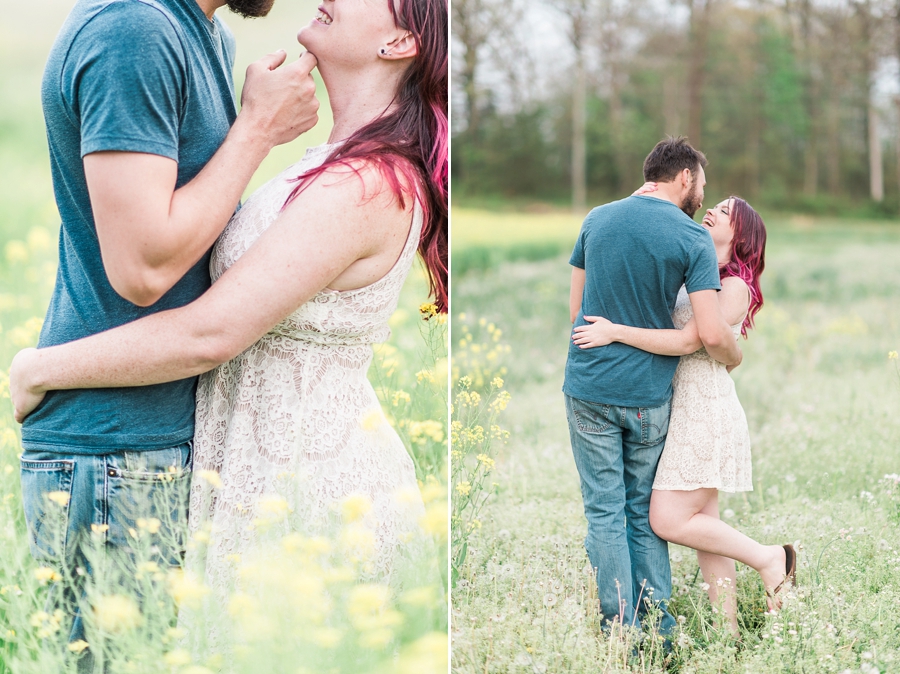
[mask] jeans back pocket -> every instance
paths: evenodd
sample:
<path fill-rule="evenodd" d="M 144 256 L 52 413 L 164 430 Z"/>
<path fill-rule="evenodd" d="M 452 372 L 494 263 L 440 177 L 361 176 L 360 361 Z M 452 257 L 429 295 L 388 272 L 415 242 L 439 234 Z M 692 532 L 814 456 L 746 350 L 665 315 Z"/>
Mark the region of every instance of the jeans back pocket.
<path fill-rule="evenodd" d="M 72 495 L 74 468 L 74 460 L 32 460 L 20 459 L 23 506 L 29 534 L 29 542 L 32 555 L 38 562 L 52 562 L 61 563 L 66 552 L 68 540 L 69 511 Z"/>
<path fill-rule="evenodd" d="M 641 423 L 641 443 L 645 445 L 654 445 L 664 440 L 667 434 L 669 423 L 671 407 L 671 400 L 662 405 L 654 408 L 639 408 Z"/>

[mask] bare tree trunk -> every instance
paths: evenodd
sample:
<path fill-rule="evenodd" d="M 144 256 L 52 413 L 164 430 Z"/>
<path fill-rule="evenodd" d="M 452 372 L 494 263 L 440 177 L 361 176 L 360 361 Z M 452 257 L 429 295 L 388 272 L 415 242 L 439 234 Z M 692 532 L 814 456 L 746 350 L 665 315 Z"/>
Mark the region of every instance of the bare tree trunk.
<path fill-rule="evenodd" d="M 897 182 L 898 194 L 900 194 L 900 136 L 895 136 L 895 140 L 897 173 Z M 895 101 L 897 108 L 898 116 L 898 120 L 900 120 L 900 97 L 896 97 Z"/>
<path fill-rule="evenodd" d="M 863 41 L 863 60 L 865 71 L 866 87 L 867 134 L 870 184 L 870 196 L 875 202 L 880 202 L 884 199 L 883 167 L 877 110 L 874 103 L 874 74 L 876 65 L 875 20 L 872 14 L 871 0 L 867 0 L 856 5 L 862 21 Z"/>
<path fill-rule="evenodd" d="M 487 42 L 489 20 L 482 0 L 455 0 L 452 6 L 452 24 L 453 32 L 464 48 L 463 67 L 460 73 L 462 88 L 465 94 L 466 118 L 468 132 L 473 139 L 477 134 L 479 126 L 479 109 L 477 97 L 476 76 L 480 59 L 480 51 Z"/>
<path fill-rule="evenodd" d="M 867 109 L 868 117 L 868 139 L 870 186 L 870 195 L 873 201 L 881 203 L 884 198 L 884 183 L 882 153 L 879 130 L 878 112 L 872 99 L 872 92 L 870 92 Z"/>
<path fill-rule="evenodd" d="M 572 204 L 573 211 L 582 215 L 586 207 L 587 197 L 586 144 L 586 95 L 587 85 L 585 57 L 592 0 L 557 0 L 556 5 L 569 21 L 568 35 L 575 57 L 572 96 L 572 146 L 571 150 Z"/>
<path fill-rule="evenodd" d="M 669 76 L 664 78 L 662 91 L 663 97 L 664 133 L 671 135 L 679 135 L 682 131 L 681 127 L 682 123 L 678 108 L 679 104 L 678 94 L 679 88 L 675 78 Z"/>
<path fill-rule="evenodd" d="M 573 85 L 572 140 L 572 205 L 573 211 L 582 215 L 586 207 L 587 196 L 586 157 L 586 80 L 583 56 L 580 51 L 576 54 L 575 73 Z"/>
<path fill-rule="evenodd" d="M 701 136 L 703 109 L 703 95 L 708 45 L 708 34 L 711 28 L 711 10 L 714 0 L 688 0 L 690 9 L 689 53 L 688 60 L 688 116 L 687 123 L 688 137 L 693 147 L 699 147 L 702 140 Z"/>
<path fill-rule="evenodd" d="M 827 180 L 829 193 L 833 196 L 839 195 L 841 185 L 840 176 L 840 151 L 841 147 L 840 138 L 840 100 L 837 88 L 832 85 L 830 89 L 827 123 L 828 124 Z"/>
<path fill-rule="evenodd" d="M 812 13 L 812 0 L 802 0 L 799 4 L 800 18 L 800 31 L 802 38 L 803 60 L 805 75 L 807 79 L 806 94 L 806 111 L 809 125 L 804 154 L 804 180 L 803 193 L 813 198 L 817 192 L 819 172 L 818 167 L 818 136 L 819 118 L 818 101 L 820 94 L 820 86 L 819 77 L 816 72 L 814 47 L 816 43 L 811 29 Z"/>
<path fill-rule="evenodd" d="M 897 0 L 895 14 L 895 39 L 896 55 L 900 60 L 900 0 Z M 898 195 L 900 195 L 900 134 L 895 134 L 895 139 L 897 166 L 896 169 L 897 173 L 898 189 Z M 900 124 L 900 97 L 897 97 L 895 101 L 897 106 L 898 116 L 898 124 Z"/>

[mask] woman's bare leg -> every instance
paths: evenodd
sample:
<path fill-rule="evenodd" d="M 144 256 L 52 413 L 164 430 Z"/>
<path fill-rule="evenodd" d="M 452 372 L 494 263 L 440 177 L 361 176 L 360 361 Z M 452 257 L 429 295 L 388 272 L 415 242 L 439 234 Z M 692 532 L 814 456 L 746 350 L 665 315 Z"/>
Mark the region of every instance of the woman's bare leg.
<path fill-rule="evenodd" d="M 735 561 L 728 557 L 696 550 L 697 557 L 702 577 L 709 587 L 708 593 L 712 606 L 718 607 L 723 610 L 730 626 L 731 633 L 736 636 L 739 634 L 737 619 L 736 574 Z M 718 491 L 713 489 L 714 493 L 700 512 L 710 517 L 719 519 L 718 499 Z"/>
<path fill-rule="evenodd" d="M 700 552 L 715 556 L 725 557 L 742 562 L 760 573 L 767 591 L 771 592 L 785 577 L 785 551 L 779 545 L 765 546 L 746 536 L 720 520 L 718 516 L 717 489 L 706 488 L 689 491 L 653 490 L 650 508 L 650 523 L 655 533 L 665 540 L 692 548 Z M 713 502 L 717 515 L 711 516 L 707 510 Z"/>

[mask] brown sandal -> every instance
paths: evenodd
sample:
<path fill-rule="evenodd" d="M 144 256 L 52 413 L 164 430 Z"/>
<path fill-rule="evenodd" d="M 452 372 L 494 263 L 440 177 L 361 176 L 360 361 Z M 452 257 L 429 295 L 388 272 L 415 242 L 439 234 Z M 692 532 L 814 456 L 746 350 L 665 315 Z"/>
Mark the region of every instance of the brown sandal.
<path fill-rule="evenodd" d="M 795 585 L 796 581 L 796 553 L 792 544 L 786 544 L 782 546 L 785 552 L 785 578 L 770 592 L 766 589 L 766 594 L 770 599 L 774 600 L 776 595 L 783 589 L 785 583 L 789 581 L 791 585 Z"/>

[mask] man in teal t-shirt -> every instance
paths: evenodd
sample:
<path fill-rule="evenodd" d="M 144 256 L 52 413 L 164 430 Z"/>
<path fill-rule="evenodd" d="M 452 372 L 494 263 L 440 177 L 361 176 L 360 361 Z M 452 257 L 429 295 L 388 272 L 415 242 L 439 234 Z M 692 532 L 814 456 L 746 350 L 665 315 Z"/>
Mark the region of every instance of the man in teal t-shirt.
<path fill-rule="evenodd" d="M 666 609 L 672 583 L 666 542 L 655 535 L 649 524 L 649 504 L 655 471 L 667 435 L 672 378 L 679 358 L 655 355 L 620 343 L 585 350 L 570 342 L 563 389 L 574 456 L 579 473 L 588 528 L 585 546 L 596 573 L 603 618 L 639 627 L 648 597 L 662 609 L 661 633 L 670 633 L 675 621 Z M 634 196 L 593 209 L 584 221 L 569 264 L 573 266 L 571 304 L 574 326 L 585 325 L 584 316 L 601 316 L 613 322 L 642 328 L 673 329 L 671 315 L 680 286 L 686 286 L 702 336 L 727 331 L 726 347 L 710 347 L 711 355 L 732 365 L 740 361 L 740 351 L 718 307 L 719 274 L 715 249 L 709 233 L 691 219 L 702 203 L 706 158 L 681 138 L 671 138 L 658 143 L 643 163 L 645 180 L 660 183 L 653 196 Z"/>
<path fill-rule="evenodd" d="M 56 39 L 44 70 L 42 97 L 55 195 L 61 219 L 58 276 L 38 347 L 64 343 L 193 301 L 209 287 L 208 251 L 226 225 L 252 175 L 273 146 L 292 140 L 316 122 L 315 84 L 309 74 L 316 61 L 310 54 L 283 68 L 284 53 L 270 55 L 249 67 L 238 116 L 232 80 L 235 45 L 230 30 L 214 13 L 226 0 L 78 0 Z M 21 469 L 24 506 L 33 556 L 42 564 L 69 566 L 67 577 L 79 577 L 76 568 L 90 569 L 79 544 L 94 528 L 107 546 L 127 553 L 137 517 L 149 517 L 151 502 L 163 524 L 184 519 L 193 434 L 195 378 L 165 384 L 134 388 L 53 391 L 23 423 Z M 66 493 L 62 533 L 45 525 L 50 507 L 46 492 Z M 227 0 L 232 9 L 247 16 L 267 14 L 273 0 Z M 83 625 L 76 611 L 70 639 L 83 639 Z M 179 549 L 160 551 L 161 562 L 178 563 Z M 175 477 L 180 490 L 152 478 L 161 473 Z M 161 530 L 158 535 L 162 542 L 178 533 Z M 79 666 L 91 670 L 89 650 Z M 71 606 L 75 597 L 65 597 L 60 605 Z"/>

